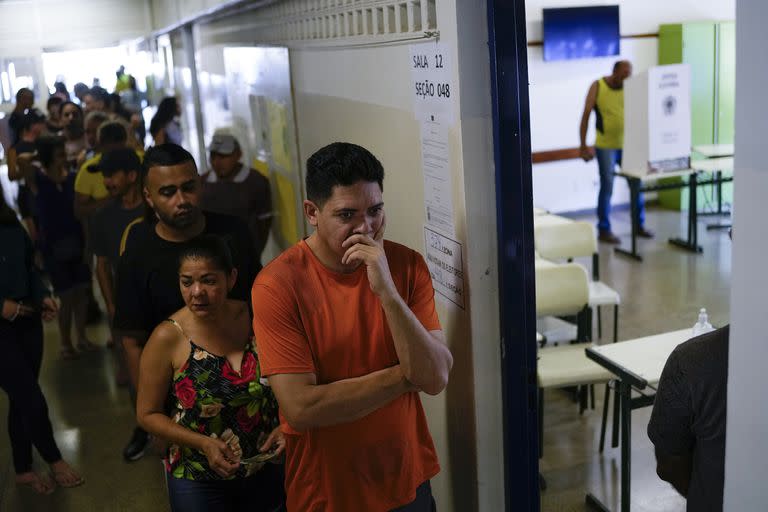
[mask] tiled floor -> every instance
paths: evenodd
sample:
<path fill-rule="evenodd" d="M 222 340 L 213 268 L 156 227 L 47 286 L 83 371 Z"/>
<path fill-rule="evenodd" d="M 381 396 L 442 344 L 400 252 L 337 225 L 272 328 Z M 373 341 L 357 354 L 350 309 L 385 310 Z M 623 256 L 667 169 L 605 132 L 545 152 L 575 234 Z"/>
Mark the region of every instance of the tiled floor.
<path fill-rule="evenodd" d="M 46 353 L 41 382 L 48 401 L 57 439 L 66 459 L 82 471 L 87 481 L 83 487 L 68 490 L 60 489 L 50 496 L 42 497 L 15 486 L 5 427 L 0 431 L 0 512 L 19 512 L 168 511 L 162 471 L 158 458 L 149 456 L 132 464 L 123 463 L 121 450 L 130 435 L 134 422 L 126 390 L 114 385 L 114 353 L 106 349 L 82 356 L 79 360 L 63 362 L 58 359 L 58 336 L 54 325 L 48 325 L 46 333 Z M 721 325 L 729 320 L 730 243 L 726 232 L 700 230 L 704 254 L 695 255 L 673 248 L 666 243 L 666 238 L 678 235 L 685 226 L 683 216 L 673 212 L 651 211 L 648 225 L 658 233 L 655 241 L 641 241 L 640 247 L 646 262 L 639 263 L 614 255 L 611 247 L 601 246 L 602 279 L 616 288 L 622 296 L 620 315 L 620 338 L 625 339 L 692 326 L 699 307 L 708 307 L 713 325 Z M 612 505 L 617 504 L 618 449 L 608 449 L 602 457 L 597 454 L 602 389 L 598 389 L 597 409 L 579 416 L 576 406 L 558 392 L 549 393 L 546 407 L 545 454 L 540 467 L 550 486 L 542 495 L 542 511 L 585 511 L 584 494 L 589 489 Z M 652 448 L 644 433 L 651 410 L 645 409 L 633 413 L 633 512 L 684 511 L 684 501 L 655 476 Z M 616 231 L 622 236 L 629 232 L 627 213 L 617 212 Z M 106 329 L 99 327 L 90 331 L 93 340 L 103 344 L 107 336 Z M 3 425 L 7 410 L 7 398 L 0 392 L 0 421 Z M 611 314 L 604 314 L 606 332 L 611 333 Z"/>
<path fill-rule="evenodd" d="M 601 244 L 601 279 L 615 288 L 622 296 L 619 320 L 619 339 L 624 340 L 689 327 L 696 323 L 698 308 L 707 307 L 712 325 L 719 326 L 729 322 L 731 246 L 727 231 L 705 231 L 706 224 L 725 219 L 707 217 L 699 224 L 699 238 L 705 252 L 698 255 L 675 248 L 667 243 L 667 238 L 685 235 L 686 217 L 675 212 L 652 210 L 648 218 L 648 226 L 657 233 L 654 240 L 640 240 L 639 248 L 644 258 L 642 264 L 615 254 L 610 246 Z M 539 467 L 549 486 L 542 494 L 542 510 L 548 512 L 589 510 L 584 501 L 586 491 L 592 492 L 613 510 L 618 510 L 620 467 L 620 448 L 607 448 L 602 456 L 598 454 L 603 386 L 597 388 L 597 408 L 579 417 L 577 406 L 564 394 L 554 391 L 548 393 L 545 408 L 544 456 Z M 631 507 L 633 512 L 685 512 L 685 502 L 671 487 L 656 476 L 653 448 L 645 433 L 652 409 L 644 408 L 632 412 L 632 454 Z M 614 215 L 614 229 L 628 247 L 630 229 L 628 212 L 619 212 Z M 605 343 L 609 341 L 612 330 L 612 314 L 603 314 Z"/>

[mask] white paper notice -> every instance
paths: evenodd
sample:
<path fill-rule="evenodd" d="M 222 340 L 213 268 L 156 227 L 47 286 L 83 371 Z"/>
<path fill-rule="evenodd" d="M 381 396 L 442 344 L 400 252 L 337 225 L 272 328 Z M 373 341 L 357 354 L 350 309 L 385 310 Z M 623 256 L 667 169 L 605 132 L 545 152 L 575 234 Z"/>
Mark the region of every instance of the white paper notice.
<path fill-rule="evenodd" d="M 452 198 L 452 185 L 450 164 L 448 130 L 442 123 L 423 121 L 421 128 L 421 141 L 422 163 L 424 182 L 424 200 L 426 220 L 428 225 L 450 235 L 454 234 L 454 214 Z"/>
<path fill-rule="evenodd" d="M 463 309 L 465 301 L 464 294 L 463 264 L 462 257 L 462 246 L 456 241 L 438 233 L 425 226 L 425 239 L 426 259 L 435 291 L 447 300 Z"/>
<path fill-rule="evenodd" d="M 450 125 L 454 119 L 453 105 L 455 100 L 450 97 L 456 93 L 453 86 L 452 61 L 451 56 L 445 44 L 432 42 L 410 45 L 411 92 L 414 103 L 414 110 L 416 118 L 422 120 L 436 120 Z"/>

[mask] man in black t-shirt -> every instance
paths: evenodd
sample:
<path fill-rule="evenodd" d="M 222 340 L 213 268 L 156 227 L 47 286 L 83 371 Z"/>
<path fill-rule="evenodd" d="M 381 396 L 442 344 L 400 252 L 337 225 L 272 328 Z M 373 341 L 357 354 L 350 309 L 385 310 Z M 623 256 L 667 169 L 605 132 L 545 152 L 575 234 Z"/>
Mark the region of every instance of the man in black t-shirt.
<path fill-rule="evenodd" d="M 238 273 L 237 281 L 229 296 L 250 303 L 250 287 L 255 277 L 253 247 L 247 225 L 237 218 L 201 211 L 199 207 L 200 180 L 195 163 L 190 153 L 176 144 L 163 144 L 150 149 L 145 155 L 143 193 L 152 211 L 152 216 L 129 225 L 123 237 L 120 261 L 118 267 L 114 330 L 122 339 L 132 385 L 137 386 L 139 364 L 142 348 L 151 332 L 159 323 L 184 306 L 179 287 L 178 272 L 178 256 L 187 241 L 203 234 L 220 235 L 229 244 Z M 135 460 L 142 456 L 147 442 L 147 434 L 138 427 L 123 454 L 127 460 Z"/>

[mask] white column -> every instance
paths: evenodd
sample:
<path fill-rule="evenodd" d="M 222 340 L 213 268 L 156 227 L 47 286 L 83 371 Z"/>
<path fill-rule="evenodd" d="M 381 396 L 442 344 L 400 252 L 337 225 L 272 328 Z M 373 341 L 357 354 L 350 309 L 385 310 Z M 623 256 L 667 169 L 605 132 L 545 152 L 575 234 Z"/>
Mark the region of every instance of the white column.
<path fill-rule="evenodd" d="M 768 17 L 768 4 L 763 0 L 736 0 L 736 42 L 737 64 L 736 76 L 734 220 L 732 263 L 731 329 L 730 341 L 724 511 L 763 511 L 768 503 L 768 488 L 765 484 L 765 477 L 768 472 L 768 403 L 765 392 L 766 364 L 768 353 L 768 333 L 766 321 L 768 317 L 768 272 L 764 269 L 768 245 L 765 202 L 768 191 L 768 160 L 765 155 L 765 135 L 768 131 L 768 95 L 764 86 L 768 81 L 768 68 L 765 64 L 765 49 L 768 45 L 768 33 L 765 29 L 765 21 Z"/>

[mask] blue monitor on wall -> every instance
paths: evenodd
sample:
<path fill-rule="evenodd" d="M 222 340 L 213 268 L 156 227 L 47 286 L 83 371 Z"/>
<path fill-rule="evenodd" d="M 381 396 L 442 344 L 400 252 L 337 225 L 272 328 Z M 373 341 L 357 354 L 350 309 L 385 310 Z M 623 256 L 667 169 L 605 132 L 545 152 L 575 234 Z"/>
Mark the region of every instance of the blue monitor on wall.
<path fill-rule="evenodd" d="M 578 7 L 572 8 L 555 8 L 543 10 L 544 60 L 549 61 L 590 58 L 616 55 L 620 54 L 619 10 L 617 6 Z"/>

